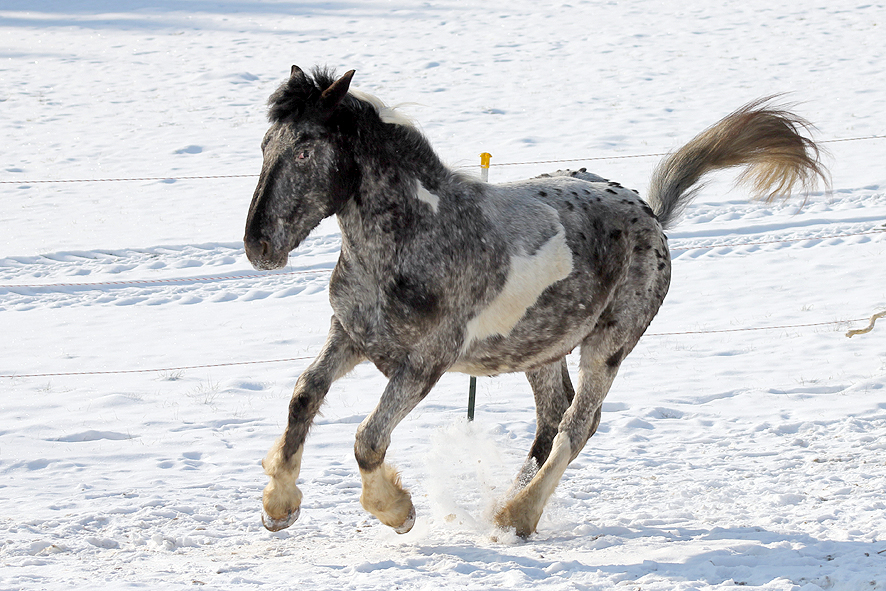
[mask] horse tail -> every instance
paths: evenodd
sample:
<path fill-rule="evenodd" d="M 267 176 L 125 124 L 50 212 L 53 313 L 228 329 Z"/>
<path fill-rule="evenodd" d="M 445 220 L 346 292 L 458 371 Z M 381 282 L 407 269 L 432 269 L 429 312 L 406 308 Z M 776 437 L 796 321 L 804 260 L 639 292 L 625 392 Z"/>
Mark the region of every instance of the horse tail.
<path fill-rule="evenodd" d="M 744 106 L 704 131 L 678 150 L 661 161 L 653 174 L 649 194 L 649 203 L 664 229 L 676 222 L 683 210 L 703 186 L 699 181 L 706 174 L 714 170 L 736 166 L 746 166 L 737 182 L 751 184 L 756 199 L 771 201 L 780 195 L 786 196 L 798 185 L 807 193 L 814 188 L 819 177 L 828 186 L 827 172 L 820 160 L 820 150 L 816 144 L 800 132 L 813 129 L 807 121 L 783 109 L 766 105 L 774 97 L 766 97 Z"/>

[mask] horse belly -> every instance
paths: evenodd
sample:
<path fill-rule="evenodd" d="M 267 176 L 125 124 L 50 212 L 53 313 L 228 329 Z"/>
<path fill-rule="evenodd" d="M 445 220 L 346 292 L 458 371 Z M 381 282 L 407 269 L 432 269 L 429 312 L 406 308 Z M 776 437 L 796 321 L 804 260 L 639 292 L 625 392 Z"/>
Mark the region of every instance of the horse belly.
<path fill-rule="evenodd" d="M 524 372 L 561 358 L 570 353 L 593 329 L 595 318 L 585 317 L 570 319 L 560 322 L 525 322 L 532 330 L 515 332 L 508 337 L 494 337 L 477 344 L 468 351 L 463 353 L 449 371 L 464 373 L 477 376 L 490 376 L 505 373 Z"/>
<path fill-rule="evenodd" d="M 481 339 L 466 343 L 457 361 L 450 370 L 475 375 L 493 375 L 528 370 L 560 358 L 572 351 L 593 329 L 604 306 L 605 297 L 600 298 L 593 282 L 584 273 L 582 277 L 574 275 L 550 285 L 539 295 L 506 332 L 496 332 Z"/>

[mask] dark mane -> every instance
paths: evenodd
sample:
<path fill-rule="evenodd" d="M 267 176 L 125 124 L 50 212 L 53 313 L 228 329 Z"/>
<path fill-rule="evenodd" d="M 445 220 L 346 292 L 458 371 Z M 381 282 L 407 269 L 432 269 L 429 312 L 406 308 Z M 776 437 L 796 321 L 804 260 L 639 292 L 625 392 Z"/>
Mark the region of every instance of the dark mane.
<path fill-rule="evenodd" d="M 318 97 L 321 91 L 313 84 L 305 84 L 304 80 L 290 77 L 278 87 L 276 91 L 272 93 L 268 100 L 268 119 L 273 123 L 280 122 L 292 117 L 296 118 L 301 115 L 307 102 Z"/>
<path fill-rule="evenodd" d="M 334 69 L 326 67 L 315 67 L 310 74 L 303 77 L 290 77 L 277 88 L 270 96 L 268 102 L 268 118 L 271 123 L 278 123 L 290 119 L 298 119 L 303 116 L 308 108 L 317 103 L 322 93 L 332 85 L 338 78 Z M 349 94 L 340 106 L 354 115 L 359 115 L 369 112 L 376 112 L 373 107 Z"/>

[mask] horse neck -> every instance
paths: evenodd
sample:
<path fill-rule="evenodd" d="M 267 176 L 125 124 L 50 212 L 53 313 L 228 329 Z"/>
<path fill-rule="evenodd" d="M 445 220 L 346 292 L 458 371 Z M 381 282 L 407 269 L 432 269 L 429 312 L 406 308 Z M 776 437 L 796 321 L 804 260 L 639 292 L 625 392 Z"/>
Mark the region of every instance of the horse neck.
<path fill-rule="evenodd" d="M 414 181 L 420 182 L 425 188 L 432 191 L 438 190 L 451 179 L 452 174 L 442 162 L 426 138 L 415 128 L 409 125 L 399 125 L 391 127 L 387 140 L 383 143 L 385 148 L 377 151 L 378 159 L 374 164 L 377 168 L 372 167 L 369 171 L 364 170 L 364 175 L 371 174 L 376 170 L 384 174 L 392 174 L 407 177 Z"/>
<path fill-rule="evenodd" d="M 452 182 L 453 173 L 447 169 L 426 140 L 417 130 L 400 126 L 384 145 L 371 145 L 356 157 L 360 173 L 360 183 L 355 195 L 338 215 L 344 241 L 356 251 L 395 248 L 406 242 L 413 233 L 418 232 L 432 212 L 416 196 L 419 184 L 433 192 L 441 191 L 444 186 Z"/>

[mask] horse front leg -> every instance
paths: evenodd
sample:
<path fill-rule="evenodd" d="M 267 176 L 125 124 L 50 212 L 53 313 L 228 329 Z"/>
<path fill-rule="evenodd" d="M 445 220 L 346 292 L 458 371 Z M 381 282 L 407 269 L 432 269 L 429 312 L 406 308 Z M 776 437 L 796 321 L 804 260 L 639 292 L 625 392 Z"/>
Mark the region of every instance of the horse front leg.
<path fill-rule="evenodd" d="M 443 373 L 442 369 L 410 366 L 404 366 L 392 376 L 375 410 L 362 422 L 357 431 L 355 446 L 355 455 L 360 470 L 362 482 L 361 505 L 384 524 L 393 528 L 398 534 L 410 531 L 415 521 L 415 511 L 409 492 L 402 486 L 398 472 L 384 460 L 394 429 L 430 391 Z"/>
<path fill-rule="evenodd" d="M 364 357 L 344 331 L 337 319 L 333 318 L 332 325 L 325 344 L 320 354 L 302 374 L 297 381 L 289 407 L 288 424 L 282 436 L 273 445 L 262 463 L 265 473 L 271 478 L 264 490 L 262 520 L 265 527 L 271 531 L 278 531 L 291 525 L 299 518 L 302 494 L 296 483 L 299 475 L 305 440 L 309 429 L 332 383 L 355 367 Z"/>

